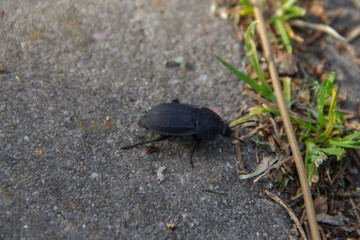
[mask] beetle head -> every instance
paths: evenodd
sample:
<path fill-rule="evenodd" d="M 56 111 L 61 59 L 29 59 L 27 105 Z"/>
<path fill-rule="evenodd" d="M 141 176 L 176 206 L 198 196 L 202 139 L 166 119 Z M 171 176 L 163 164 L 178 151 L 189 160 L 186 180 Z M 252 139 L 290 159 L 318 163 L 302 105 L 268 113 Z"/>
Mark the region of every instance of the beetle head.
<path fill-rule="evenodd" d="M 225 137 L 230 137 L 231 135 L 231 131 L 228 125 L 224 123 L 222 126 L 220 134 Z"/>

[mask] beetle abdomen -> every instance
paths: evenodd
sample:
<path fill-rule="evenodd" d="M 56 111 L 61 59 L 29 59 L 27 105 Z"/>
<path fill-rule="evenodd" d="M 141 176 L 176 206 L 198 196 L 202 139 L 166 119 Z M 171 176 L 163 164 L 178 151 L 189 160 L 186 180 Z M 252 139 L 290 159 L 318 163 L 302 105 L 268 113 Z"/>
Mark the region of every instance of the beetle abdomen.
<path fill-rule="evenodd" d="M 139 125 L 157 133 L 162 135 L 179 136 L 185 136 L 192 135 L 196 134 L 196 123 L 200 110 L 200 109 L 195 106 L 186 104 L 176 103 L 167 103 L 165 104 L 161 104 L 153 108 L 139 120 Z"/>

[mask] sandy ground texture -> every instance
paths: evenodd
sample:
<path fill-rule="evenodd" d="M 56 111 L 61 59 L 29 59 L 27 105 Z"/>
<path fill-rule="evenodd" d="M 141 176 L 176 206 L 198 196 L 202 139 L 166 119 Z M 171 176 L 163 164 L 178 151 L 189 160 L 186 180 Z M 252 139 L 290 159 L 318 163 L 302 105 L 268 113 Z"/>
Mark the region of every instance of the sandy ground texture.
<path fill-rule="evenodd" d="M 154 134 L 137 126 L 138 119 L 152 106 L 178 98 L 183 102 L 220 108 L 225 119 L 234 119 L 245 98 L 241 93 L 243 85 L 211 56 L 211 51 L 240 67 L 244 67 L 244 52 L 231 25 L 209 14 L 210 1 L 155 0 L 151 1 L 81 0 L 46 1 L 22 0 L 3 0 L 0 4 L 0 64 L 4 71 L 0 76 L 0 239 L 7 239 L 167 239 L 267 239 L 286 239 L 291 222 L 284 210 L 264 195 L 265 182 L 240 181 L 236 169 L 235 149 L 230 140 L 219 138 L 215 141 L 202 143 L 194 155 L 195 169 L 190 168 L 189 155 L 194 143 L 191 137 L 176 138 L 156 144 L 160 152 L 147 154 L 144 147 L 123 151 L 120 147 L 140 140 L 153 138 Z M 255 146 L 248 141 L 242 148 L 246 166 L 256 166 Z M 164 68 L 164 60 L 182 56 L 189 64 L 187 68 Z M 159 180 L 157 174 L 163 168 L 164 179 Z"/>

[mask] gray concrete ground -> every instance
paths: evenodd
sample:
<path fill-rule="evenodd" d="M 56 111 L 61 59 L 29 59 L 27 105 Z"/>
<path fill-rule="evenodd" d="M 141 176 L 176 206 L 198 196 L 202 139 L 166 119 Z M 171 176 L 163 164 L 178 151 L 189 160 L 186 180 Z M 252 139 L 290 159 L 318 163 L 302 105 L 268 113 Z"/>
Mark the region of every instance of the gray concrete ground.
<path fill-rule="evenodd" d="M 90 1 L 73 0 L 53 1 L 5 0 L 0 2 L 0 63 L 5 72 L 0 75 L 0 239 L 112 239 L 116 238 L 125 239 L 285 239 L 291 223 L 285 211 L 262 193 L 266 182 L 240 181 L 236 173 L 234 147 L 229 140 L 219 138 L 215 141 L 202 143 L 194 156 L 195 168 L 189 166 L 189 155 L 194 139 L 184 137 L 158 143 L 160 153 L 146 154 L 143 147 L 125 151 L 120 150 L 121 146 L 141 140 L 141 135 L 150 140 L 154 135 L 137 126 L 137 121 L 150 107 L 177 97 L 183 102 L 221 108 L 225 119 L 234 119 L 245 98 L 241 94 L 242 84 L 211 56 L 211 51 L 242 68 L 244 54 L 231 25 L 209 15 L 210 1 L 179 1 L 174 0 L 134 1 Z M 166 59 L 180 56 L 190 63 L 190 68 L 165 68 L 163 63 Z M 242 147 L 246 166 L 255 166 L 254 146 L 249 142 Z M 163 182 L 156 179 L 159 167 L 165 167 Z M 175 224 L 175 230 L 166 229 L 169 222 Z"/>

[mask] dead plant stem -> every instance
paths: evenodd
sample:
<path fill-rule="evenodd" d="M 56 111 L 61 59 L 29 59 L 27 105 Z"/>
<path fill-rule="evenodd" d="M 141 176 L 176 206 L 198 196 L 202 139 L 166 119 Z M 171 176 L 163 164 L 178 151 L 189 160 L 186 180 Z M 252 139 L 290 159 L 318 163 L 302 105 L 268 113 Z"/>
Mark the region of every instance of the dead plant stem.
<path fill-rule="evenodd" d="M 320 236 L 317 223 L 312 197 L 309 184 L 307 178 L 304 165 L 299 148 L 294 132 L 289 116 L 283 94 L 276 66 L 274 60 L 272 56 L 271 49 L 262 12 L 258 0 L 252 0 L 254 11 L 255 18 L 258 20 L 257 31 L 259 35 L 263 49 L 265 57 L 267 61 L 272 81 L 276 96 L 276 98 L 287 135 L 292 152 L 295 158 L 295 162 L 301 185 L 304 197 L 306 207 L 306 211 L 309 221 L 311 236 L 313 240 L 320 240 Z"/>

